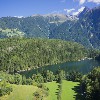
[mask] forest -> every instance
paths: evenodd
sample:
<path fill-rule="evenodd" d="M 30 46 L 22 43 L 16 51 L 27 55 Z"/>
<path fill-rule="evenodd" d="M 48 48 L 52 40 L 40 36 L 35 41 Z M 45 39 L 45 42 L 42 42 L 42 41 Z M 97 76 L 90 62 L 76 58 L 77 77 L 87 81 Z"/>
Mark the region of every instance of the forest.
<path fill-rule="evenodd" d="M 0 72 L 0 88 L 1 86 L 0 92 L 0 96 L 7 95 L 5 94 L 10 94 L 13 90 L 11 84 L 24 85 L 33 85 L 39 87 L 37 88 L 41 88 L 42 93 L 39 91 L 34 92 L 34 97 L 38 99 L 42 99 L 43 100 L 43 95 L 45 95 L 45 97 L 49 96 L 49 88 L 48 88 L 44 85 L 48 83 L 48 82 L 52 82 L 56 81 L 59 85 L 58 86 L 58 90 L 59 90 L 57 94 L 57 100 L 61 100 L 62 86 L 63 83 L 61 82 L 64 80 L 75 82 L 79 82 L 80 85 L 76 87 L 75 91 L 77 92 L 76 98 L 75 100 L 79 99 L 79 96 L 81 96 L 81 100 L 99 100 L 100 96 L 100 78 L 99 80 L 100 74 L 100 68 L 98 67 L 96 68 L 95 68 L 90 72 L 88 74 L 84 75 L 80 73 L 75 71 L 68 72 L 66 73 L 63 69 L 62 71 L 59 67 L 55 74 L 51 71 L 47 70 L 48 71 L 42 71 L 41 73 L 33 74 L 31 78 L 26 78 L 26 77 L 16 73 L 16 74 L 13 75 L 5 73 L 6 72 Z"/>
<path fill-rule="evenodd" d="M 26 0 L 22 0 L 16 1 L 12 0 L 0 0 L 0 8 L 1 12 L 0 17 L 0 100 L 100 100 L 100 0 L 54 0 L 49 1 L 45 0 L 30 0 L 30 2 Z"/>
<path fill-rule="evenodd" d="M 64 97 L 62 96 L 64 92 L 66 89 L 63 90 L 64 87 L 69 84 L 70 88 L 71 89 L 72 87 L 69 83 L 73 84 L 75 90 L 71 90 L 73 93 L 77 93 L 76 96 L 76 100 L 79 99 L 80 96 L 82 100 L 95 100 L 95 99 L 99 100 L 98 97 L 100 97 L 100 78 L 99 80 L 100 74 L 100 69 L 99 67 L 95 68 L 90 72 L 86 74 L 85 75 L 80 72 L 74 70 L 66 72 L 59 67 L 58 68 L 55 73 L 50 70 L 48 70 L 42 69 L 39 73 L 38 71 L 30 77 L 27 77 L 27 75 L 19 73 L 21 72 L 35 69 L 42 68 L 43 66 L 56 64 L 71 61 L 76 61 L 88 58 L 96 59 L 99 60 L 100 52 L 99 50 L 92 49 L 88 49 L 83 46 L 80 44 L 75 42 L 67 41 L 56 39 L 45 39 L 37 38 L 11 37 L 13 38 L 8 38 L 0 39 L 0 88 L 0 98 L 7 96 L 6 95 L 11 96 L 11 94 L 16 92 L 15 90 L 19 87 L 23 88 L 22 89 L 26 88 L 22 86 L 26 86 L 29 90 L 29 86 L 34 86 L 31 88 L 36 88 L 36 91 L 32 92 L 33 95 L 30 95 L 36 100 L 42 100 L 45 98 L 49 98 L 51 94 L 51 89 L 49 85 L 48 86 L 49 83 L 55 85 L 54 87 L 57 87 L 57 91 L 56 95 L 54 92 L 54 94 L 57 100 L 63 100 Z"/>
<path fill-rule="evenodd" d="M 26 70 L 35 69 L 43 66 L 55 64 L 70 61 L 75 61 L 80 60 L 87 57 L 91 56 L 95 56 L 98 54 L 94 52 L 95 53 L 88 53 L 88 51 L 85 47 L 80 44 L 73 42 L 60 40 L 50 39 L 42 39 L 36 38 L 38 39 L 30 38 L 6 38 L 4 39 L 0 39 L 0 70 L 6 71 L 9 72 L 15 72 L 23 70 Z M 92 50 L 91 52 L 93 52 Z"/>

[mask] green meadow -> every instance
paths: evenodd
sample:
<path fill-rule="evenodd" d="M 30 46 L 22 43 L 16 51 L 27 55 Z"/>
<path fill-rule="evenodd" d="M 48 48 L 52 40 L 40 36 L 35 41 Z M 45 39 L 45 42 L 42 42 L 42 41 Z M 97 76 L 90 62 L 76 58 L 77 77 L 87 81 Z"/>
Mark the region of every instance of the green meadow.
<path fill-rule="evenodd" d="M 11 95 L 5 95 L 7 96 L 0 97 L 0 100 L 34 100 L 33 94 L 38 88 L 36 86 L 28 85 L 12 85 L 13 89 L 13 92 L 9 94 Z M 78 86 L 79 86 L 79 82 L 75 82 L 63 80 L 61 85 L 62 85 L 61 100 L 75 100 L 75 95 L 77 95 L 76 91 L 73 89 Z M 60 84 L 55 82 L 55 81 L 52 82 L 44 83 L 46 86 L 47 87 L 49 88 L 49 96 L 46 98 L 44 99 L 49 100 L 57 100 L 57 94 L 59 90 L 58 85 Z"/>
<path fill-rule="evenodd" d="M 62 87 L 61 100 L 75 100 L 75 95 L 77 94 L 75 90 L 73 89 L 77 86 L 79 86 L 79 82 L 75 82 L 63 80 L 62 83 Z"/>
<path fill-rule="evenodd" d="M 45 83 L 46 87 L 50 88 L 49 89 L 49 95 L 47 99 L 50 100 L 57 100 L 58 85 L 60 85 L 54 81 L 52 82 Z"/>
<path fill-rule="evenodd" d="M 13 89 L 13 92 L 9 94 L 11 95 L 5 95 L 7 96 L 0 97 L 0 100 L 33 100 L 33 94 L 38 88 L 36 86 L 28 85 L 12 85 Z"/>
<path fill-rule="evenodd" d="M 79 82 L 75 82 L 63 80 L 62 83 L 62 87 L 61 100 L 75 100 L 75 95 L 77 94 L 75 90 L 73 89 L 77 86 L 79 86 Z M 55 82 L 49 82 L 44 84 L 49 88 L 49 93 L 48 100 L 57 100 L 57 94 L 59 90 L 58 87 L 59 84 Z"/>

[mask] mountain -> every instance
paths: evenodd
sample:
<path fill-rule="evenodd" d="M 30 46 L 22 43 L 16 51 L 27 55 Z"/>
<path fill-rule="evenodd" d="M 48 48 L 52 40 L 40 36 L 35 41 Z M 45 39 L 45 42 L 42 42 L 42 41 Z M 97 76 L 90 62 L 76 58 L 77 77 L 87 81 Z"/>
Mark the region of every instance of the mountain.
<path fill-rule="evenodd" d="M 17 29 L 11 29 L 5 28 L 7 29 L 1 29 L 0 27 L 0 38 L 15 37 L 15 36 L 18 37 L 24 37 L 25 33 L 20 31 Z"/>
<path fill-rule="evenodd" d="M 18 17 L 20 16 L 16 17 L 4 17 L 0 18 L 0 28 L 3 30 L 7 28 L 10 29 L 17 29 L 22 32 L 24 32 L 26 37 L 38 37 L 45 38 L 49 38 L 50 31 L 54 29 L 54 28 L 58 26 L 64 22 L 68 20 L 76 20 L 76 18 L 70 17 L 66 15 L 62 14 L 50 14 L 46 15 L 33 15 L 29 17 Z"/>
<path fill-rule="evenodd" d="M 71 29 L 73 34 L 73 32 L 74 32 L 78 34 L 82 34 L 80 35 L 83 36 L 86 40 L 89 45 L 90 42 L 91 46 L 91 47 L 98 48 L 100 49 L 100 7 L 96 7 L 90 10 L 86 10 L 84 8 L 83 13 L 84 11 L 85 10 L 85 14 L 84 12 L 83 17 L 79 18 L 79 19 Z M 81 12 L 80 16 L 82 14 Z"/>
<path fill-rule="evenodd" d="M 65 40 L 72 41 L 80 43 L 86 47 L 91 48 L 95 48 L 100 49 L 100 6 L 99 6 L 92 9 L 87 8 L 89 7 L 85 7 L 83 11 L 81 12 L 76 16 L 61 14 L 56 14 L 38 15 L 34 15 L 27 17 L 4 17 L 0 18 L 0 26 L 1 30 L 11 29 L 16 29 L 20 32 L 22 32 L 25 34 L 20 36 L 28 37 L 32 37 L 47 38 L 53 39 L 52 38 L 56 39 L 60 39 Z M 5 37 L 9 37 L 9 33 L 8 33 L 5 31 Z M 3 33 L 2 34 L 0 30 L 0 37 L 2 38 Z M 15 34 L 14 36 L 16 36 Z"/>
<path fill-rule="evenodd" d="M 90 7 L 89 9 L 86 5 L 85 7 L 82 12 L 81 11 L 78 15 L 78 18 L 82 18 L 84 15 L 90 11 Z"/>
<path fill-rule="evenodd" d="M 0 18 L 0 28 L 4 29 L 3 30 L 7 28 L 10 29 L 17 29 L 22 32 L 24 32 L 26 37 L 37 37 L 48 38 L 49 33 L 48 29 L 49 27 L 47 19 L 46 21 L 45 18 L 42 16 L 37 16 L 31 17 L 32 16 L 24 18 L 10 17 L 4 17 Z"/>
<path fill-rule="evenodd" d="M 99 48 L 100 50 L 100 7 L 92 8 L 94 9 L 88 9 L 86 6 L 85 8 L 78 16 L 79 19 L 75 22 L 76 21 L 72 22 L 73 21 L 69 22 L 67 21 L 62 24 L 54 29 L 52 33 L 51 31 L 50 38 L 54 38 L 68 40 L 77 42 L 82 44 L 87 47 L 94 48 Z M 69 27 L 68 25 L 69 23 Z"/>

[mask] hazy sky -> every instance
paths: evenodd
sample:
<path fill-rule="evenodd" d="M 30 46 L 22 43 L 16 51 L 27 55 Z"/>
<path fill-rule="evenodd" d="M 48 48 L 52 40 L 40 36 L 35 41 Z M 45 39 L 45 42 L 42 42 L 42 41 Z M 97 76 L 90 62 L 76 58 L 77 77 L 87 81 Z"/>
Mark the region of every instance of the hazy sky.
<path fill-rule="evenodd" d="M 44 14 L 55 13 L 59 13 L 74 14 L 74 15 L 78 13 L 79 11 L 83 10 L 84 6 L 89 6 L 87 7 L 92 8 L 96 6 L 100 6 L 100 0 L 0 0 L 0 17 L 11 16 L 30 16 L 34 14 Z"/>

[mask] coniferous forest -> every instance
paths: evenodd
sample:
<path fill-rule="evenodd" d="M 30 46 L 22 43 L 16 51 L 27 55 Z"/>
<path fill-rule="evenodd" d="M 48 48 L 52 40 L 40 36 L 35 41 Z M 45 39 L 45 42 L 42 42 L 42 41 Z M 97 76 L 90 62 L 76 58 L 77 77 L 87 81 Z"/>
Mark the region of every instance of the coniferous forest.
<path fill-rule="evenodd" d="M 31 77 L 29 77 L 24 74 L 18 73 L 20 72 L 36 69 L 47 65 L 51 65 L 59 63 L 67 62 L 72 61 L 76 61 L 88 58 L 92 58 L 95 59 L 99 58 L 100 51 L 98 50 L 92 49 L 94 50 L 88 49 L 87 49 L 83 46 L 80 44 L 74 42 L 68 41 L 59 40 L 53 39 L 28 38 L 24 38 L 12 37 L 14 38 L 10 38 L 0 39 L 0 82 L 1 89 L 0 90 L 0 95 L 1 97 L 14 92 L 13 86 L 10 84 L 23 85 L 31 85 L 36 86 L 40 89 L 33 93 L 33 97 L 36 99 L 41 99 L 48 98 L 50 94 L 48 93 L 50 93 L 48 85 L 44 85 L 47 84 L 49 83 L 47 82 L 57 82 L 58 86 L 58 90 L 57 97 L 59 99 L 63 98 L 61 96 L 63 92 L 64 82 L 66 82 L 63 80 L 75 82 L 80 82 L 77 84 L 81 84 L 76 87 L 80 90 L 78 92 L 76 88 L 75 91 L 77 92 L 76 99 L 77 100 L 77 96 L 81 95 L 83 100 L 85 99 L 90 100 L 98 99 L 98 96 L 100 96 L 99 86 L 100 82 L 99 83 L 100 72 L 99 70 L 100 68 L 96 68 L 94 69 L 89 73 L 85 75 L 79 72 L 72 70 L 74 71 L 65 72 L 62 68 L 61 70 L 61 66 L 57 69 L 55 73 L 49 70 L 42 69 L 39 73 L 38 70 L 36 73 L 31 75 Z"/>
<path fill-rule="evenodd" d="M 80 5 L 90 2 L 98 4 L 92 10 L 87 7 L 83 7 L 76 12 L 73 12 L 75 9 L 64 9 L 68 15 L 64 14 L 56 14 L 38 15 L 38 14 L 26 17 L 20 16 L 11 17 L 11 16 L 4 17 L 0 17 L 0 100 L 100 100 L 100 6 L 96 7 L 100 4 L 100 1 L 90 0 L 85 1 L 80 0 Z M 68 0 L 61 0 L 60 3 L 64 3 Z M 79 13 L 76 15 L 70 15 L 70 11 L 72 14 Z M 83 9 L 80 13 L 79 11 Z"/>
<path fill-rule="evenodd" d="M 34 69 L 40 67 L 47 65 L 51 65 L 64 62 L 71 61 L 75 61 L 80 60 L 88 56 L 88 53 L 86 49 L 81 45 L 77 43 L 72 42 L 68 42 L 60 40 L 56 40 L 40 39 L 17 38 L 8 38 L 6 39 L 0 39 L 0 59 L 1 65 L 0 70 L 11 72 L 16 72 L 22 70 L 26 70 L 34 68 Z"/>

